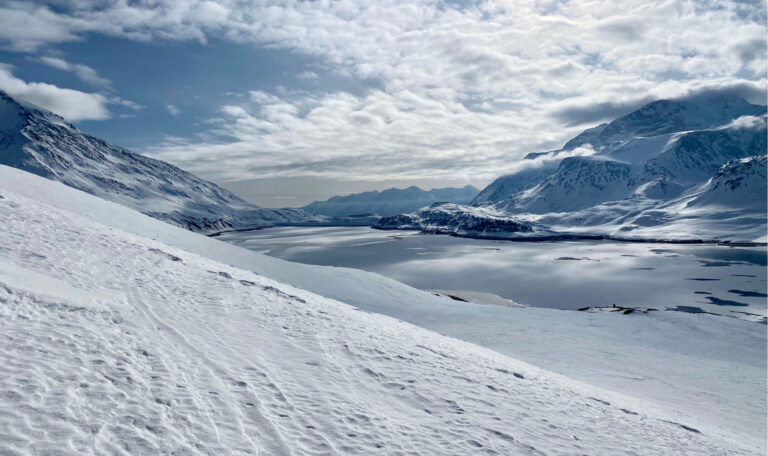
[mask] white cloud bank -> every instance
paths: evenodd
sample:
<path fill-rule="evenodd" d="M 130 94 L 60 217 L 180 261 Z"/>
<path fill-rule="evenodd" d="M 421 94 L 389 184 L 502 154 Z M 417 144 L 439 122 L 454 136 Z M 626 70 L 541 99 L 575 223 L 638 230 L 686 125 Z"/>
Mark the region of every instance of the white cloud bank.
<path fill-rule="evenodd" d="M 216 2 L 194 0 L 139 2 L 106 0 L 95 6 L 73 0 L 57 2 L 56 10 L 14 1 L 0 6 L 0 43 L 10 49 L 31 50 L 97 33 L 137 40 L 207 41 L 211 37 L 310 54 L 324 59 L 331 71 L 378 82 L 380 87 L 358 96 L 343 92 L 329 93 L 254 92 L 250 101 L 224 106 L 212 121 L 213 129 L 199 138 L 174 139 L 150 149 L 151 153 L 209 177 L 225 179 L 304 174 L 407 177 L 470 174 L 477 178 L 490 178 L 503 172 L 525 153 L 556 147 L 586 126 L 631 110 L 643 102 L 710 89 L 736 90 L 756 101 L 766 99 L 766 6 L 764 1 L 639 0 L 613 1 L 491 0 L 472 2 L 462 8 L 437 0 L 325 1 L 301 2 L 220 0 Z"/>
<path fill-rule="evenodd" d="M 12 66 L 0 64 L 0 89 L 17 99 L 51 111 L 63 117 L 69 121 L 90 120 L 101 120 L 109 118 L 110 114 L 107 105 L 109 101 L 105 96 L 94 93 L 89 93 L 63 88 L 50 84 L 38 82 L 26 82 L 12 75 Z"/>

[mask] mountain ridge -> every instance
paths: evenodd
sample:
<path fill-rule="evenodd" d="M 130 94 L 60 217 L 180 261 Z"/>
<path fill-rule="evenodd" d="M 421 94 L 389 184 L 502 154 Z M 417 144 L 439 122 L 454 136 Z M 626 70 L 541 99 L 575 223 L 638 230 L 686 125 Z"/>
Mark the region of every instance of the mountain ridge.
<path fill-rule="evenodd" d="M 298 209 L 266 209 L 250 204 L 228 191 L 165 162 L 138 154 L 82 132 L 58 115 L 15 100 L 0 90 L 0 163 L 21 169 L 130 207 L 151 216 L 194 231 L 209 232 L 230 229 L 271 226 L 277 223 L 310 220 L 312 216 Z"/>
<path fill-rule="evenodd" d="M 744 192 L 743 198 L 728 196 L 733 218 L 729 226 L 715 209 L 706 214 L 700 210 L 694 214 L 688 204 L 708 189 L 711 182 L 727 167 L 730 173 L 741 173 L 739 169 L 766 154 L 767 108 L 733 96 L 716 97 L 708 95 L 676 100 L 657 100 L 613 121 L 590 128 L 568 141 L 560 150 L 525 155 L 518 172 L 499 177 L 481 191 L 468 206 L 449 209 L 456 219 L 452 223 L 444 215 L 419 211 L 402 220 L 408 220 L 407 226 L 441 226 L 443 231 L 475 237 L 497 237 L 500 233 L 466 232 L 457 229 L 461 224 L 460 211 L 478 217 L 477 209 L 493 209 L 493 225 L 500 216 L 531 225 L 536 233 L 588 236 L 602 236 L 659 239 L 730 239 L 750 242 L 765 238 L 765 233 L 753 222 L 761 217 L 765 226 L 765 205 L 753 204 L 760 193 L 764 195 L 767 186 L 764 177 L 753 176 L 748 187 L 735 187 L 733 192 Z M 684 212 L 702 224 L 704 229 L 678 223 Z M 396 219 L 382 219 L 376 227 L 390 229 L 398 227 Z M 508 232 L 507 237 L 521 237 L 520 232 Z M 668 230 L 672 225 L 684 230 L 678 233 Z M 739 225 L 748 219 L 748 231 Z M 698 201 L 709 201 L 709 206 L 717 206 L 711 198 Z M 741 210 L 743 206 L 754 213 L 748 214 Z"/>

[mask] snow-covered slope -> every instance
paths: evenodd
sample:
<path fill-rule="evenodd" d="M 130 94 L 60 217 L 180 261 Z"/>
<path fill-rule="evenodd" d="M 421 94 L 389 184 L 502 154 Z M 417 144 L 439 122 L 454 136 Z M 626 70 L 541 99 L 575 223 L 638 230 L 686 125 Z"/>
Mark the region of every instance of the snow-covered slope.
<path fill-rule="evenodd" d="M 316 201 L 302 208 L 304 210 L 312 214 L 339 217 L 368 214 L 373 214 L 381 216 L 389 216 L 413 211 L 436 202 L 443 202 L 465 204 L 473 200 L 478 195 L 478 190 L 470 185 L 460 188 L 445 188 L 426 190 L 413 186 L 403 189 L 391 188 L 381 192 L 371 191 L 342 196 L 336 196 L 324 201 Z"/>
<path fill-rule="evenodd" d="M 166 244 L 161 250 L 184 260 L 184 251 L 239 270 L 248 271 L 371 311 L 385 315 L 489 348 L 501 353 L 611 391 L 602 393 L 602 397 L 620 395 L 607 401 L 616 406 L 631 396 L 632 410 L 694 427 L 704 435 L 727 439 L 737 447 L 745 445 L 755 449 L 756 454 L 764 453 L 766 437 L 766 335 L 764 325 L 734 318 L 666 312 L 636 313 L 631 314 L 571 312 L 540 308 L 519 308 L 470 304 L 432 295 L 380 276 L 353 269 L 321 267 L 287 262 L 262 255 L 160 222 L 124 207 L 12 168 L 0 166 L 0 195 L 25 197 L 36 204 L 78 214 L 83 219 Z M 185 295 L 185 303 L 198 295 L 194 288 Z M 18 209 L 19 203 L 15 202 L 3 210 Z M 91 249 L 103 239 L 97 236 Z"/>
<path fill-rule="evenodd" d="M 94 217 L 134 219 L 133 228 L 140 226 L 220 244 L 212 240 L 146 220 L 135 213 L 68 191 L 70 208 L 115 209 L 113 214 L 75 214 L 17 194 L 7 183 L 22 180 L 44 187 L 21 189 L 21 193 L 39 197 L 59 188 L 5 169 L 0 192 L 0 330 L 0 452 L 42 454 L 462 454 L 594 455 L 637 454 L 743 455 L 760 453 L 759 446 L 647 412 L 644 403 L 582 384 L 484 349 L 389 318 L 369 313 L 163 243 L 92 221 Z"/>
<path fill-rule="evenodd" d="M 727 126 L 717 129 L 692 132 L 676 136 L 664 150 L 645 164 L 644 171 L 647 176 L 659 176 L 683 185 L 695 185 L 706 181 L 714 175 L 722 165 L 730 161 L 766 153 L 766 140 L 765 117 L 753 118 L 751 125 Z"/>
<path fill-rule="evenodd" d="M 719 169 L 717 173 L 707 184 L 704 190 L 688 203 L 688 206 L 699 206 L 714 205 L 729 208 L 740 207 L 750 203 L 759 211 L 766 211 L 766 170 L 768 162 L 767 157 L 764 155 L 736 160 L 728 163 Z"/>
<path fill-rule="evenodd" d="M 663 209 L 689 202 L 725 163 L 766 153 L 766 107 L 749 104 L 739 97 L 706 95 L 679 100 L 663 100 L 651 103 L 636 111 L 613 121 L 587 130 L 570 141 L 561 150 L 530 154 L 521 162 L 520 171 L 497 179 L 482 191 L 469 206 L 496 209 L 496 218 L 504 217 L 517 222 L 534 222 L 565 234 L 624 236 L 630 230 L 633 238 L 665 233 L 663 239 L 687 239 L 698 238 L 690 231 L 677 231 L 669 229 L 673 222 L 678 229 L 689 225 L 679 223 L 681 215 Z M 752 241 L 763 236 L 744 238 L 745 233 L 737 219 L 734 224 L 723 223 L 719 212 L 705 214 L 701 208 L 695 218 L 718 220 L 704 231 L 712 239 Z M 735 189 L 739 195 L 728 202 L 733 210 L 751 210 L 751 219 L 766 218 L 765 205 L 758 204 L 766 198 L 757 189 L 744 193 L 744 189 Z M 475 209 L 464 208 L 453 213 L 475 214 Z M 658 229 L 633 231 L 636 227 L 652 225 Z M 648 216 L 648 210 L 663 212 L 664 216 Z M 640 225 L 633 222 L 641 212 L 645 214 Z M 752 186 L 761 186 L 758 178 Z M 763 178 L 762 189 L 768 188 Z"/>
<path fill-rule="evenodd" d="M 723 165 L 710 180 L 683 193 L 679 185 L 660 179 L 639 187 L 636 194 L 623 200 L 596 205 L 580 211 L 558 214 L 548 214 L 537 218 L 537 222 L 557 232 L 575 234 L 599 234 L 624 239 L 717 240 L 743 242 L 766 242 L 766 195 L 768 191 L 766 176 L 766 155 L 734 160 Z"/>
<path fill-rule="evenodd" d="M 569 157 L 562 160 L 557 170 L 541 183 L 520 194 L 517 204 L 521 211 L 535 213 L 558 212 L 568 212 L 585 208 L 607 200 L 621 199 L 634 189 L 634 181 L 630 175 L 631 165 L 621 161 L 600 159 L 593 157 Z"/>
<path fill-rule="evenodd" d="M 484 206 L 493 204 L 508 197 L 508 195 L 514 195 L 520 192 L 533 187 L 539 184 L 554 172 L 556 168 L 554 161 L 550 161 L 539 166 L 527 167 L 512 175 L 503 176 L 496 179 L 479 193 L 471 203 L 474 206 Z"/>
<path fill-rule="evenodd" d="M 212 183 L 200 179 L 169 164 L 133 153 L 107 142 L 83 133 L 57 115 L 18 103 L 0 90 L 0 164 L 22 169 L 138 210 L 153 217 L 196 231 L 215 231 L 227 229 L 266 226 L 294 221 L 303 221 L 312 217 L 298 209 L 264 209 L 250 204 Z"/>

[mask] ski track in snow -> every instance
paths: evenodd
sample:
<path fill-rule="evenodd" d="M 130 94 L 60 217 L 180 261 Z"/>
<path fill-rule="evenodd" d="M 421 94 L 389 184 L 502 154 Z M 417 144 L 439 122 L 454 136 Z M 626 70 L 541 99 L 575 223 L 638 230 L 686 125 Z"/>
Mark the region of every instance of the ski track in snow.
<path fill-rule="evenodd" d="M 433 454 L 606 455 L 629 454 L 734 455 L 758 453 L 678 423 L 659 420 L 601 398 L 601 392 L 476 346 L 340 303 L 140 237 L 116 230 L 6 192 L 0 200 L 0 377 L 0 454 Z"/>

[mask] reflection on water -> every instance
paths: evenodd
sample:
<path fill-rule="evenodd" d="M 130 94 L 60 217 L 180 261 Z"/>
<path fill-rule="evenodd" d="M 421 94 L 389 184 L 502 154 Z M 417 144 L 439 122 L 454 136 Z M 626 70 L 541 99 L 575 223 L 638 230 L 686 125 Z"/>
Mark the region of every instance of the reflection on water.
<path fill-rule="evenodd" d="M 587 306 L 638 306 L 712 312 L 737 315 L 736 310 L 748 310 L 752 314 L 766 315 L 766 248 L 734 248 L 718 246 L 676 246 L 598 241 L 527 243 L 466 239 L 406 232 L 377 231 L 364 227 L 281 227 L 256 231 L 223 234 L 219 239 L 274 256 L 303 263 L 358 268 L 378 273 L 422 289 L 445 289 L 489 292 L 527 305 L 574 309 Z"/>

